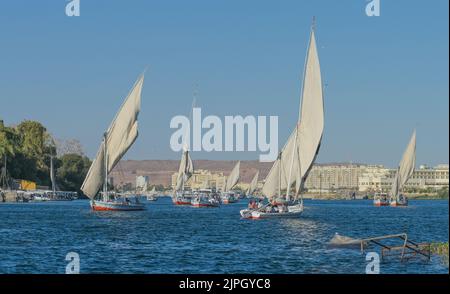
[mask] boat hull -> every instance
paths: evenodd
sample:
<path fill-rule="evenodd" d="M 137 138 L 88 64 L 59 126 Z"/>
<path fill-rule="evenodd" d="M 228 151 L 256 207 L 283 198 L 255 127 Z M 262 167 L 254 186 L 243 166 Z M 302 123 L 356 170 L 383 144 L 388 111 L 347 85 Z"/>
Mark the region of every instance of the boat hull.
<path fill-rule="evenodd" d="M 191 205 L 191 201 L 186 199 L 173 199 L 173 204 L 178 205 Z"/>
<path fill-rule="evenodd" d="M 239 201 L 236 199 L 222 199 L 222 204 L 229 204 L 236 203 Z"/>
<path fill-rule="evenodd" d="M 392 207 L 403 207 L 408 206 L 408 202 L 407 202 L 391 201 L 389 205 Z"/>
<path fill-rule="evenodd" d="M 145 210 L 145 205 L 140 203 L 129 203 L 109 201 L 108 202 L 104 201 L 97 201 L 93 200 L 92 202 L 91 200 L 91 208 L 95 211 L 134 211 Z"/>
<path fill-rule="evenodd" d="M 380 207 L 381 206 L 389 206 L 389 203 L 386 201 L 381 200 L 377 199 L 378 200 L 374 200 L 374 206 Z"/>
<path fill-rule="evenodd" d="M 173 195 L 172 197 L 172 201 L 174 205 L 191 205 L 192 198 L 184 195 Z"/>
<path fill-rule="evenodd" d="M 216 201 L 203 201 L 193 200 L 191 204 L 192 207 L 201 208 L 209 207 L 213 208 L 215 207 L 219 207 L 220 204 Z"/>
<path fill-rule="evenodd" d="M 203 207 L 217 207 L 220 205 L 216 204 L 211 204 L 207 203 L 209 204 L 201 203 L 195 203 L 191 205 L 194 207 L 200 208 Z"/>
<path fill-rule="evenodd" d="M 242 218 L 249 219 L 262 219 L 283 218 L 293 218 L 297 217 L 301 215 L 303 211 L 303 206 L 301 205 L 295 205 L 293 206 L 289 206 L 287 212 L 266 212 L 260 211 L 256 209 L 245 209 L 240 211 Z"/>

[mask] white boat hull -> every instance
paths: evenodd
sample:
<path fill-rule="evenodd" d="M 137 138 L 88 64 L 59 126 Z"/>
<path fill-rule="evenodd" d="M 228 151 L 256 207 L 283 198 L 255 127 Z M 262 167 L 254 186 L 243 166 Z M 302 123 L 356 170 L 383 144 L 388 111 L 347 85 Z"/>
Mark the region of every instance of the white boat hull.
<path fill-rule="evenodd" d="M 95 211 L 132 211 L 145 210 L 145 205 L 141 203 L 129 203 L 121 201 L 102 201 L 92 200 L 91 203 L 91 208 Z"/>
<path fill-rule="evenodd" d="M 392 207 L 404 206 L 408 206 L 408 202 L 407 200 L 401 201 L 393 200 L 391 201 L 390 201 L 389 205 Z"/>
<path fill-rule="evenodd" d="M 284 212 L 267 212 L 256 209 L 245 209 L 240 211 L 242 218 L 249 219 L 259 219 L 280 218 L 292 218 L 297 217 L 301 215 L 303 211 L 303 207 L 301 204 L 297 204 L 299 205 L 288 206 L 288 211 Z"/>
<path fill-rule="evenodd" d="M 221 204 L 217 201 L 212 199 L 193 199 L 191 203 L 191 206 L 196 207 L 219 207 L 220 205 Z"/>

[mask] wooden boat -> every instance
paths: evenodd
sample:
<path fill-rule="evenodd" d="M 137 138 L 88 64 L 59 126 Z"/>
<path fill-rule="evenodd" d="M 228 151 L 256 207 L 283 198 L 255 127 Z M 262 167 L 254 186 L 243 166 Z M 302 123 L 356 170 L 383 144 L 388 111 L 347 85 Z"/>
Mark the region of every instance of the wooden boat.
<path fill-rule="evenodd" d="M 225 184 L 223 191 L 222 191 L 220 196 L 222 204 L 227 204 L 234 203 L 239 201 L 239 198 L 236 192 L 232 191 L 232 190 L 239 181 L 240 175 L 240 161 L 238 161 L 231 172 L 226 181 Z"/>
<path fill-rule="evenodd" d="M 199 193 L 193 197 L 191 202 L 191 206 L 199 208 L 202 207 L 218 207 L 220 206 L 220 202 L 212 196 L 205 193 Z"/>
<path fill-rule="evenodd" d="M 190 179 L 194 172 L 194 166 L 192 161 L 187 143 L 186 144 L 186 140 L 183 146 L 183 151 L 182 156 L 180 162 L 176 184 L 173 192 L 172 199 L 173 204 L 178 205 L 191 205 L 192 195 L 192 191 L 185 191 L 185 186 L 186 182 Z M 195 97 L 192 106 L 192 112 L 194 107 L 195 101 Z M 189 135 L 186 133 L 185 138 Z M 191 122 L 191 116 L 189 120 Z"/>
<path fill-rule="evenodd" d="M 288 206 L 278 206 L 268 205 L 261 209 L 249 209 L 241 210 L 240 213 L 242 218 L 251 219 L 258 219 L 279 218 L 283 218 L 298 217 L 302 213 L 304 208 L 302 203 L 297 203 L 299 204 L 295 204 Z"/>
<path fill-rule="evenodd" d="M 259 172 L 258 170 L 257 172 L 253 178 L 245 194 L 247 198 L 253 198 L 255 192 L 256 192 L 258 184 Z"/>
<path fill-rule="evenodd" d="M 389 206 L 389 203 L 387 193 L 382 193 L 379 192 L 375 193 L 373 202 L 374 206 Z"/>
<path fill-rule="evenodd" d="M 222 193 L 221 198 L 222 204 L 228 204 L 235 203 L 239 201 L 239 198 L 234 191 L 228 191 L 230 192 Z"/>
<path fill-rule="evenodd" d="M 298 121 L 294 129 L 273 165 L 266 178 L 262 190 L 262 194 L 269 199 L 270 203 L 263 208 L 255 209 L 245 209 L 240 211 L 241 217 L 251 219 L 270 218 L 298 217 L 303 211 L 303 199 L 301 192 L 304 183 L 315 160 L 320 148 L 324 125 L 324 114 L 322 85 L 319 60 L 316 47 L 314 21 L 310 35 L 310 39 L 306 59 L 301 100 L 301 108 Z M 295 186 L 295 194 L 291 196 L 293 183 Z M 286 195 L 282 195 L 282 190 L 286 190 Z"/>
<path fill-rule="evenodd" d="M 95 158 L 91 165 L 81 188 L 85 195 L 91 199 L 91 208 L 94 210 L 126 211 L 145 210 L 145 205 L 139 201 L 139 197 L 131 195 L 125 197 L 108 192 L 108 175 L 135 141 L 138 135 L 138 115 L 140 111 L 140 105 L 142 88 L 144 80 L 144 75 L 142 75 L 135 84 L 122 105 L 119 111 L 106 132 L 104 133 L 102 142 Z M 99 192 L 103 185 L 103 193 Z M 97 197 L 101 199 L 94 199 Z"/>
<path fill-rule="evenodd" d="M 184 192 L 176 193 L 176 194 L 172 196 L 172 200 L 173 204 L 178 205 L 191 205 L 192 198 L 192 194 L 191 193 L 187 191 L 182 191 Z"/>
<path fill-rule="evenodd" d="M 406 196 L 401 193 L 403 189 L 407 182 L 414 172 L 415 167 L 416 151 L 416 132 L 415 129 L 407 147 L 404 153 L 396 173 L 392 186 L 390 193 L 391 197 L 389 205 L 394 207 L 401 206 L 408 206 L 408 200 Z"/>
<path fill-rule="evenodd" d="M 394 199 L 389 202 L 389 205 L 392 207 L 404 206 L 408 206 L 408 199 L 404 196 L 402 196 L 398 199 L 400 200 Z M 402 198 L 403 197 L 405 198 Z"/>
<path fill-rule="evenodd" d="M 152 187 L 154 188 L 149 192 L 147 192 L 146 199 L 148 201 L 157 201 L 158 198 L 157 195 L 156 187 Z"/>
<path fill-rule="evenodd" d="M 141 210 L 145 209 L 144 204 L 139 201 L 139 197 L 132 195 L 125 196 L 117 195 L 112 193 L 108 195 L 108 200 L 92 200 L 91 203 L 91 208 L 96 211 L 130 211 Z M 104 199 L 107 197 L 102 197 Z"/>

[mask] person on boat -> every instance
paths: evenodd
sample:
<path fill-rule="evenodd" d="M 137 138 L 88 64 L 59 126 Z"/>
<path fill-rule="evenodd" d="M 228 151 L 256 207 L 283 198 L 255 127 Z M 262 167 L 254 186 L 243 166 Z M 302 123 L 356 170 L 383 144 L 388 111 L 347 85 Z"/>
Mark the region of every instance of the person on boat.
<path fill-rule="evenodd" d="M 253 207 L 253 200 L 250 200 L 248 206 L 249 209 L 252 209 Z"/>
<path fill-rule="evenodd" d="M 262 208 L 263 204 L 262 205 L 262 201 L 263 200 L 259 199 L 257 206 L 258 209 Z"/>

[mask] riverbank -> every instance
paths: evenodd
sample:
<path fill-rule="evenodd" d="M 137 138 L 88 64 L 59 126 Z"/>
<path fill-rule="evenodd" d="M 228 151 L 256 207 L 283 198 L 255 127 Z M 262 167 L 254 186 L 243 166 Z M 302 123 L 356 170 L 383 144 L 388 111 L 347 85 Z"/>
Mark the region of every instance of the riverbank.
<path fill-rule="evenodd" d="M 444 264 L 448 267 L 449 265 L 449 243 L 447 242 L 445 243 L 432 243 L 431 246 L 431 252 L 434 254 L 439 255 L 442 259 Z"/>
<path fill-rule="evenodd" d="M 303 194 L 303 198 L 318 200 L 350 200 L 350 196 L 345 194 L 335 193 L 324 193 L 320 194 L 314 193 L 307 193 Z M 449 200 L 448 194 L 443 197 L 435 193 L 419 193 L 415 194 L 405 194 L 411 200 Z M 355 200 L 359 200 L 364 199 L 365 195 L 357 195 Z M 368 199 L 373 199 L 373 195 L 367 195 Z"/>

